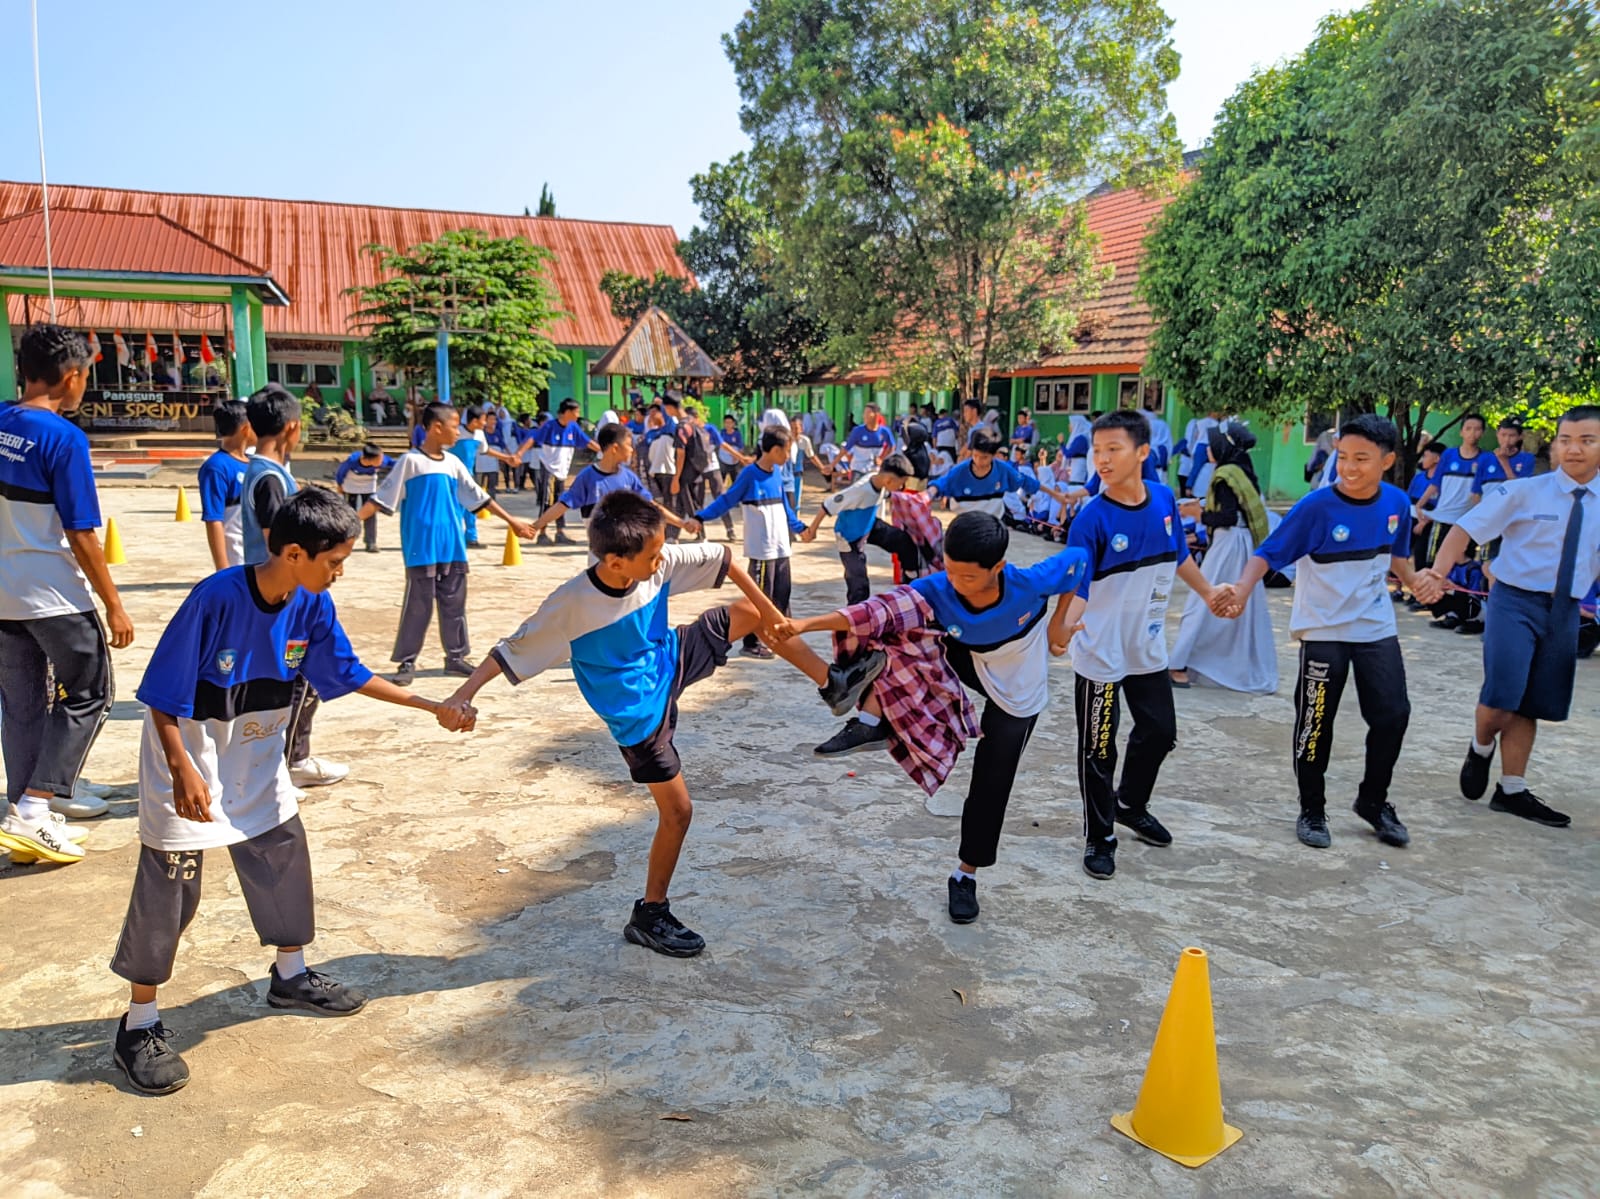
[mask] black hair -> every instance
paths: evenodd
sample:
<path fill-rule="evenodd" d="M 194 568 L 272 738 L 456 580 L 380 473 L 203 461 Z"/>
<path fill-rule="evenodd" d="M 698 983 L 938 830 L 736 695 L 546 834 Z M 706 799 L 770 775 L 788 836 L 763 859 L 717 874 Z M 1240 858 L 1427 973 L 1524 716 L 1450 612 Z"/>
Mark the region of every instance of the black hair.
<path fill-rule="evenodd" d="M 1091 424 L 1091 439 L 1097 432 L 1121 430 L 1127 433 L 1135 448 L 1149 444 L 1150 436 L 1150 423 L 1141 411 L 1119 409 L 1101 414 Z"/>
<path fill-rule="evenodd" d="M 1023 416 L 1030 416 L 1031 418 L 1030 409 L 1023 408 L 1018 410 L 1018 414 L 1019 418 Z"/>
<path fill-rule="evenodd" d="M 1497 429 L 1503 430 L 1507 429 L 1514 430 L 1520 433 L 1524 431 L 1524 425 L 1521 417 L 1515 414 L 1511 414 L 1502 418 L 1497 425 Z"/>
<path fill-rule="evenodd" d="M 726 413 L 723 418 L 724 423 L 731 421 L 737 423 L 737 417 L 732 413 Z"/>
<path fill-rule="evenodd" d="M 626 425 L 619 422 L 612 422 L 599 429 L 595 439 L 602 451 L 621 441 L 624 437 L 629 435 L 631 431 Z"/>
<path fill-rule="evenodd" d="M 980 434 L 973 438 L 970 448 L 973 453 L 996 454 L 1001 448 L 1001 442 L 992 436 L 985 434 Z"/>
<path fill-rule="evenodd" d="M 212 411 L 212 415 L 215 433 L 218 438 L 227 438 L 236 434 L 247 422 L 247 406 L 244 400 L 228 399 L 217 402 Z"/>
<path fill-rule="evenodd" d="M 1563 412 L 1557 421 L 1557 425 L 1593 420 L 1600 420 L 1600 405 L 1586 404 L 1580 404 L 1572 407 Z"/>
<path fill-rule="evenodd" d="M 1370 441 L 1385 453 L 1395 453 L 1399 446 L 1399 435 L 1395 425 L 1387 419 L 1368 412 L 1353 418 L 1342 425 L 1339 431 L 1340 438 L 1353 435 Z"/>
<path fill-rule="evenodd" d="M 301 418 L 301 402 L 281 384 L 269 383 L 249 396 L 247 403 L 247 418 L 257 437 L 268 437 L 280 435 L 291 424 L 298 423 Z"/>
<path fill-rule="evenodd" d="M 1431 452 L 1442 456 L 1448 447 L 1443 441 L 1431 440 L 1422 447 L 1421 453 Z"/>
<path fill-rule="evenodd" d="M 1460 424 L 1464 427 L 1467 422 L 1472 421 L 1476 421 L 1487 429 L 1487 422 L 1484 416 L 1480 413 L 1475 411 L 1471 411 L 1462 416 Z"/>
<path fill-rule="evenodd" d="M 961 401 L 962 408 L 970 407 L 981 412 L 981 405 L 977 399 L 969 398 Z"/>
<path fill-rule="evenodd" d="M 382 458 L 384 452 L 381 446 L 372 442 L 367 442 L 362 446 L 361 455 L 364 458 Z"/>
<path fill-rule="evenodd" d="M 914 469 L 908 458 L 903 453 L 891 453 L 878 468 L 879 472 L 884 472 L 908 479 L 914 477 Z"/>
<path fill-rule="evenodd" d="M 695 405 L 691 403 L 685 403 L 680 406 L 683 413 L 686 416 L 692 417 L 696 415 L 698 411 Z"/>
<path fill-rule="evenodd" d="M 576 412 L 580 409 L 577 401 L 571 398 L 563 399 L 558 408 L 558 414 L 569 412 Z"/>
<path fill-rule="evenodd" d="M 281 554 L 291 545 L 299 545 L 312 558 L 355 539 L 361 529 L 355 512 L 344 499 L 321 487 L 305 487 L 289 497 L 273 518 L 267 537 L 268 551 L 275 556 Z"/>
<path fill-rule="evenodd" d="M 30 326 L 21 337 L 18 353 L 22 378 L 25 383 L 42 383 L 50 387 L 60 383 L 66 373 L 75 368 L 88 368 L 92 360 L 87 343 L 81 334 L 58 325 L 44 323 Z M 2 397 L 8 401 L 14 397 Z"/>
<path fill-rule="evenodd" d="M 677 407 L 681 407 L 681 401 L 676 397 L 668 395 L 659 401 L 663 406 Z"/>
<path fill-rule="evenodd" d="M 435 401 L 425 405 L 422 411 L 420 423 L 421 427 L 426 430 L 436 423 L 447 423 L 448 417 L 454 410 L 451 405 Z"/>
<path fill-rule="evenodd" d="M 475 405 L 469 405 L 462 410 L 461 417 L 461 422 L 464 427 L 474 420 L 483 418 L 486 414 L 482 406 L 474 404 Z"/>
<path fill-rule="evenodd" d="M 1009 533 L 1000 519 L 988 513 L 971 511 L 959 514 L 951 523 L 946 531 L 944 541 L 944 556 L 949 561 L 976 565 L 985 569 L 992 568 L 1004 559 L 1009 543 Z"/>
<path fill-rule="evenodd" d="M 589 547 L 592 554 L 602 561 L 608 556 L 632 557 L 642 552 L 650 540 L 665 527 L 662 513 L 651 501 L 631 491 L 615 491 L 603 497 L 595 509 L 588 526 Z"/>
<path fill-rule="evenodd" d="M 763 454 L 780 447 L 787 449 L 791 443 L 791 437 L 788 431 L 777 426 L 771 426 L 762 431 L 760 443 L 760 450 Z"/>

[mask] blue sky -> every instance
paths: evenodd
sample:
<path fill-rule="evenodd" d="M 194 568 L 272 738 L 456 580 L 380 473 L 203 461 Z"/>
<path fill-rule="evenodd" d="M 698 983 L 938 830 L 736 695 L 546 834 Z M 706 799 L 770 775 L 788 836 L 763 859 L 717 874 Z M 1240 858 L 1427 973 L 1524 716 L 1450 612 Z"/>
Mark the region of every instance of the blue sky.
<path fill-rule="evenodd" d="M 562 216 L 669 223 L 684 234 L 697 216 L 686 182 L 693 173 L 744 148 L 735 82 L 719 41 L 748 5 L 745 0 L 624 0 L 422 3 L 417 0 L 281 0 L 273 6 L 153 0 L 40 0 L 40 33 L 46 145 L 51 180 L 67 183 L 507 212 L 535 205 L 543 182 L 549 181 Z M 1184 70 L 1168 97 L 1187 147 L 1204 142 L 1218 106 L 1251 71 L 1304 47 L 1333 3 L 1315 0 L 1166 0 Z M 0 0 L 0 179 L 38 179 L 27 0 Z"/>

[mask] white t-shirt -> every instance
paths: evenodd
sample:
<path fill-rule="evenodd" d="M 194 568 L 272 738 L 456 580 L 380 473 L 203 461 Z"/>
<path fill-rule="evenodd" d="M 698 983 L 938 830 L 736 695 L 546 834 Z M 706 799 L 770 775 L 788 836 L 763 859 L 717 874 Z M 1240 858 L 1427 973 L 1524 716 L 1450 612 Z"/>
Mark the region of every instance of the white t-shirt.
<path fill-rule="evenodd" d="M 86 436 L 80 428 L 56 413 L 31 406 L 0 404 L 0 620 L 30 620 L 95 611 L 88 583 L 70 548 L 64 531 L 94 530 L 100 523 L 97 493 Z"/>

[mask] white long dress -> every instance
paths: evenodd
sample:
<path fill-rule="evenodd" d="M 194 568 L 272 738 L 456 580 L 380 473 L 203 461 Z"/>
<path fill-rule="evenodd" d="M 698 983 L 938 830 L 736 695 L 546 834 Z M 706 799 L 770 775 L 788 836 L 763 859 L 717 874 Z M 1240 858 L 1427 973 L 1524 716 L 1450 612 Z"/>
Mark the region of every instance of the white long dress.
<path fill-rule="evenodd" d="M 1253 589 L 1238 620 L 1225 620 L 1214 616 L 1198 594 L 1191 592 L 1183 610 L 1178 636 L 1169 656 L 1170 669 L 1187 671 L 1194 681 L 1250 694 L 1276 693 L 1279 679 L 1277 657 L 1267 595 L 1259 585 Z M 1236 527 L 1215 530 L 1201 569 L 1204 577 L 1214 584 L 1238 580 L 1253 553 L 1253 542 L 1248 528 Z"/>

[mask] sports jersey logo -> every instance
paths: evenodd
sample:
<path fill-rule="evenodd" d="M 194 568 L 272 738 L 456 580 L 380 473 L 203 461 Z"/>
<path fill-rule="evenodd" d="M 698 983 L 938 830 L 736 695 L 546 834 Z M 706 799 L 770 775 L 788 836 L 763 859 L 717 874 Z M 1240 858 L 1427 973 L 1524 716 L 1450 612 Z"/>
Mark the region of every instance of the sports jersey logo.
<path fill-rule="evenodd" d="M 1124 534 L 1118 533 L 1112 539 L 1111 546 L 1114 551 L 1120 552 L 1126 550 L 1129 545 L 1129 538 Z"/>
<path fill-rule="evenodd" d="M 1169 515 L 1164 518 L 1164 527 L 1166 535 L 1171 536 L 1173 530 L 1172 517 Z"/>
<path fill-rule="evenodd" d="M 283 658 L 285 665 L 291 668 L 298 668 L 304 659 L 309 641 L 305 639 L 291 639 L 286 642 Z"/>
<path fill-rule="evenodd" d="M 231 674 L 235 667 L 237 659 L 237 651 L 232 648 L 220 650 L 216 656 L 215 662 L 218 672 L 225 674 Z"/>
<path fill-rule="evenodd" d="M 962 628 L 958 625 L 952 625 L 947 628 L 948 635 L 958 640 L 962 637 Z"/>
<path fill-rule="evenodd" d="M 1387 527 L 1388 532 L 1392 535 L 1397 532 L 1399 521 L 1399 516 L 1391 514 L 1388 518 Z"/>
<path fill-rule="evenodd" d="M 1350 531 L 1348 527 L 1341 524 L 1334 527 L 1332 531 L 1332 537 L 1337 542 L 1342 542 L 1347 541 L 1350 535 Z"/>
<path fill-rule="evenodd" d="M 1163 630 L 1163 625 L 1159 623 L 1150 623 L 1147 627 L 1147 638 L 1154 639 L 1161 635 Z"/>

